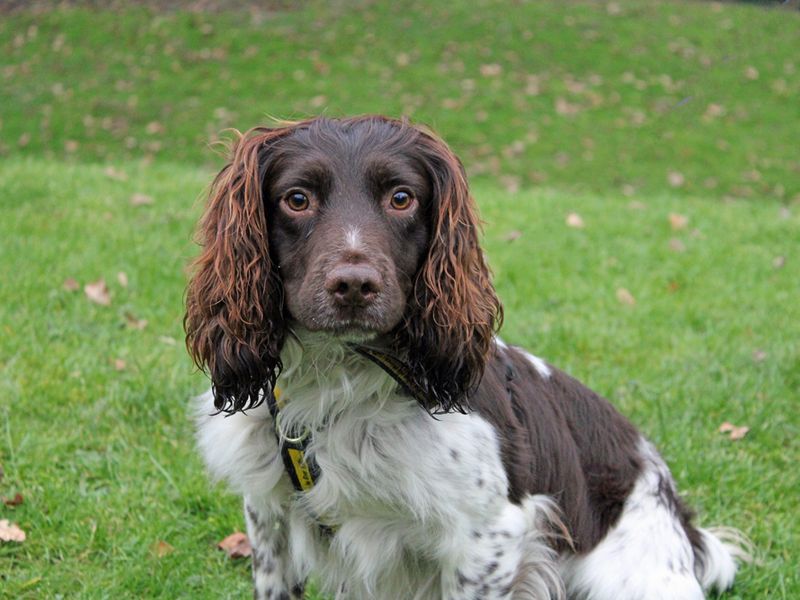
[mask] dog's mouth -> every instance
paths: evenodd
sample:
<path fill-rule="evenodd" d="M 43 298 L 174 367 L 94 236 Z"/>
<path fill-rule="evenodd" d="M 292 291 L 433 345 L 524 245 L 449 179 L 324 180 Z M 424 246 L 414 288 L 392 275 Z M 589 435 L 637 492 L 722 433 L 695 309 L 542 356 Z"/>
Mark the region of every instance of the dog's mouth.
<path fill-rule="evenodd" d="M 362 342 L 371 340 L 385 332 L 386 327 L 376 319 L 365 316 L 340 316 L 325 315 L 310 318 L 310 321 L 302 324 L 311 331 L 326 333 L 345 342 Z"/>

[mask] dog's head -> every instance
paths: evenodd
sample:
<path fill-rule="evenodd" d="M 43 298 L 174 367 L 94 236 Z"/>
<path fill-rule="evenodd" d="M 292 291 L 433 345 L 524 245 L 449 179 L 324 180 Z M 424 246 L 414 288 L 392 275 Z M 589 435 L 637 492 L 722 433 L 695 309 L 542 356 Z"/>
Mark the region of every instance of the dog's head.
<path fill-rule="evenodd" d="M 344 341 L 377 342 L 400 354 L 428 393 L 427 408 L 439 410 L 463 409 L 465 397 L 481 378 L 492 335 L 503 314 L 478 242 L 479 225 L 460 162 L 442 141 L 430 133 L 404 122 L 376 116 L 345 119 L 314 119 L 280 127 L 253 129 L 238 140 L 230 161 L 214 180 L 200 231 L 202 248 L 187 294 L 187 347 L 197 364 L 210 372 L 218 410 L 237 411 L 259 404 L 261 390 L 271 390 L 281 369 L 280 352 L 285 337 L 294 326 L 328 333 Z"/>

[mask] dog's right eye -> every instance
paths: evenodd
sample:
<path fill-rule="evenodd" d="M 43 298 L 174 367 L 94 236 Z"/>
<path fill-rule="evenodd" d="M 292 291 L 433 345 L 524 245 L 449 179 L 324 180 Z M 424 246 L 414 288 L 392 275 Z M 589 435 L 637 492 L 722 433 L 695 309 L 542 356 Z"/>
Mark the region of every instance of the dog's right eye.
<path fill-rule="evenodd" d="M 308 197 L 304 194 L 299 192 L 295 192 L 290 194 L 286 197 L 285 201 L 290 210 L 297 212 L 301 212 L 307 210 L 310 204 Z"/>

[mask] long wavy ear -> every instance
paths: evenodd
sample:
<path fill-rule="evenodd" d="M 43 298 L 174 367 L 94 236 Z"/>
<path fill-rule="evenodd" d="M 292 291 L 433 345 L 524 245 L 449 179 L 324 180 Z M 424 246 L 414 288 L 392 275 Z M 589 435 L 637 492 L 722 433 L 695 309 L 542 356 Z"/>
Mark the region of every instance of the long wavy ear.
<path fill-rule="evenodd" d="M 427 132 L 421 132 L 419 147 L 432 183 L 433 202 L 430 215 L 432 226 L 428 255 L 416 278 L 411 312 L 407 315 L 404 325 L 408 356 L 414 377 L 426 387 L 432 404 L 428 408 L 435 411 L 467 411 L 467 397 L 480 382 L 494 333 L 503 320 L 502 307 L 493 287 L 489 270 L 479 243 L 480 224 L 469 191 L 463 166 L 445 143 Z"/>
<path fill-rule="evenodd" d="M 256 406 L 262 401 L 262 390 L 271 390 L 281 369 L 280 352 L 285 336 L 282 286 L 270 259 L 266 208 L 263 195 L 268 155 L 274 142 L 290 133 L 293 127 L 274 129 L 256 128 L 239 137 L 233 148 L 231 161 L 219 173 L 212 184 L 205 213 L 200 224 L 198 236 L 202 251 L 193 264 L 194 272 L 187 289 L 185 324 L 187 349 L 197 365 L 211 375 L 216 408 L 225 412 L 239 411 Z"/>

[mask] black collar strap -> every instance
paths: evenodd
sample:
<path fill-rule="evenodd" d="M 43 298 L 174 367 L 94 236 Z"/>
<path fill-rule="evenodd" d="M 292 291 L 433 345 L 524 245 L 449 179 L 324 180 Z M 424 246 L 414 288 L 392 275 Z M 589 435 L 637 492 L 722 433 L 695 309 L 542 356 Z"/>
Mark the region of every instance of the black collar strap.
<path fill-rule="evenodd" d="M 319 467 L 313 457 L 307 455 L 307 450 L 311 442 L 310 430 L 306 429 L 301 435 L 291 435 L 282 428 L 281 421 L 282 414 L 280 410 L 283 405 L 281 398 L 281 390 L 276 386 L 271 394 L 267 394 L 267 404 L 273 420 L 274 429 L 285 468 L 296 491 L 303 492 L 310 490 L 315 484 L 320 475 Z"/>
<path fill-rule="evenodd" d="M 428 394 L 423 386 L 419 384 L 412 374 L 411 368 L 403 360 L 396 356 L 375 348 L 363 345 L 349 344 L 349 346 L 353 351 L 369 360 L 380 367 L 397 382 L 406 393 L 418 401 L 422 406 L 426 406 L 429 401 Z"/>

